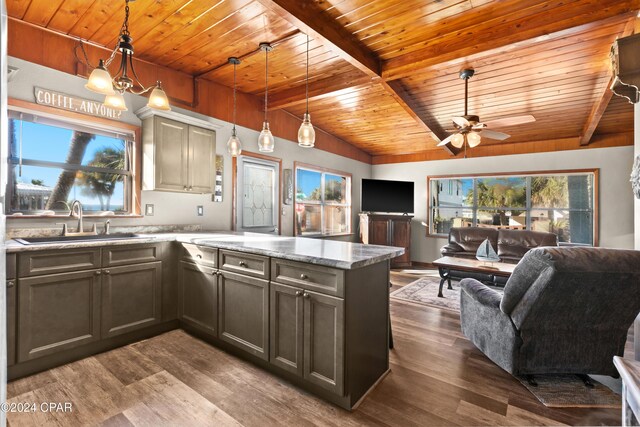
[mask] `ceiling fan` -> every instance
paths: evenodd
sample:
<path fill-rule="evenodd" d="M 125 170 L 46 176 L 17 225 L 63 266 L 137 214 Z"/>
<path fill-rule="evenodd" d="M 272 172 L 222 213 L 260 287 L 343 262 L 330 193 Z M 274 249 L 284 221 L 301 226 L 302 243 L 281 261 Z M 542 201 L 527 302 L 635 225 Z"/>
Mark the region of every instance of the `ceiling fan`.
<path fill-rule="evenodd" d="M 481 143 L 483 137 L 501 141 L 511 137 L 508 134 L 488 129 L 491 128 L 497 128 L 522 124 L 534 122 L 536 119 L 531 115 L 516 116 L 492 120 L 484 123 L 480 122 L 479 115 L 468 115 L 468 80 L 475 74 L 475 70 L 471 69 L 465 69 L 460 72 L 460 78 L 465 80 L 465 111 L 463 116 L 452 118 L 453 124 L 455 128 L 449 136 L 441 141 L 437 146 L 443 146 L 450 142 L 456 148 L 466 147 L 473 148 L 477 146 Z"/>

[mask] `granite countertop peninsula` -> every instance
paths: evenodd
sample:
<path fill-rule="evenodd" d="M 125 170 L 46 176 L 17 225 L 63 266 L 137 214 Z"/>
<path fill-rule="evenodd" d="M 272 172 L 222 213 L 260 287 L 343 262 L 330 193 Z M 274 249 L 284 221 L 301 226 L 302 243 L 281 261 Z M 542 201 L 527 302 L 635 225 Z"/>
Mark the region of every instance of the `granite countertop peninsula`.
<path fill-rule="evenodd" d="M 100 247 L 113 245 L 134 244 L 174 241 L 268 256 L 343 269 L 355 269 L 390 259 L 403 254 L 405 249 L 398 247 L 382 246 L 312 238 L 279 236 L 265 234 L 222 231 L 218 232 L 181 232 L 139 233 L 135 237 L 110 240 L 63 241 L 52 243 L 38 243 L 25 245 L 15 240 L 7 240 L 6 245 L 7 254 L 28 251 Z"/>

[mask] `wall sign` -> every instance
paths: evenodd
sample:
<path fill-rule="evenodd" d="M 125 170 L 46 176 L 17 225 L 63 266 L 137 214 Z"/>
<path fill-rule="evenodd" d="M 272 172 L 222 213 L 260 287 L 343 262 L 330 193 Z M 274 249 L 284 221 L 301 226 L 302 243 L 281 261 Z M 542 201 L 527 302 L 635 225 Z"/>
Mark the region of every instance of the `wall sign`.
<path fill-rule="evenodd" d="M 37 104 L 43 105 L 87 115 L 110 119 L 119 119 L 123 112 L 106 106 L 101 102 L 77 97 L 43 88 L 35 87 L 35 98 Z"/>
<path fill-rule="evenodd" d="M 223 202 L 223 181 L 224 161 L 224 157 L 221 155 L 216 155 L 215 162 L 215 184 L 214 193 L 212 197 L 212 201 L 217 202 Z"/>

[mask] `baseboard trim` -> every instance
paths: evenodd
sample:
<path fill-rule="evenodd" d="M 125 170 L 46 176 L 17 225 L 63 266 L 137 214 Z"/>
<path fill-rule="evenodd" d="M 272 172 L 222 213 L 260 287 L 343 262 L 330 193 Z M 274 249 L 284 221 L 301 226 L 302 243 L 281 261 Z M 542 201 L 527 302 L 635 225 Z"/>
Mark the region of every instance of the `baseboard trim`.
<path fill-rule="evenodd" d="M 428 262 L 424 262 L 412 261 L 412 266 L 428 268 L 432 269 L 436 269 L 436 268 L 432 263 Z"/>

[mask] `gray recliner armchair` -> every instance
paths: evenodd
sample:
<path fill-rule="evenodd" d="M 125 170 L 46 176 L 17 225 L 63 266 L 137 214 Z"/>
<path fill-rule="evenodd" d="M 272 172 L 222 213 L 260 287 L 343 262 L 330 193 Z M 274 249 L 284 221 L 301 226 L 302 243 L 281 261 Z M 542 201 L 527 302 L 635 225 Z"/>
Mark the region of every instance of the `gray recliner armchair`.
<path fill-rule="evenodd" d="M 513 375 L 527 375 L 553 373 L 616 375 L 612 360 L 614 354 L 622 357 L 629 328 L 640 311 L 640 251 L 577 247 L 545 247 L 530 250 L 522 259 L 507 282 L 502 295 L 474 279 L 461 280 L 461 323 L 463 333 L 494 362 Z"/>

